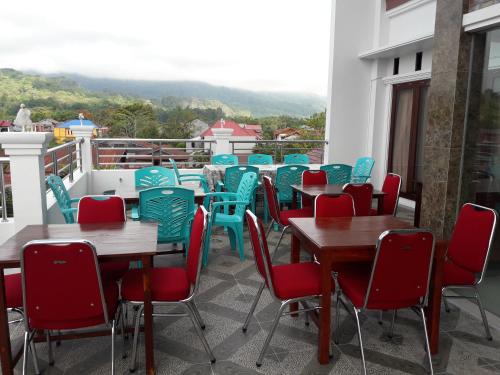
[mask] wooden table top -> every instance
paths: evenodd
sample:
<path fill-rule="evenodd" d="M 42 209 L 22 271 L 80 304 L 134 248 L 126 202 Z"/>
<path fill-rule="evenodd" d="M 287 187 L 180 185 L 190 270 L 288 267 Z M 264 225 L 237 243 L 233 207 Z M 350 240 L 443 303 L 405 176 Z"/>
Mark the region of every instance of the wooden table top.
<path fill-rule="evenodd" d="M 375 248 L 377 240 L 382 232 L 391 229 L 412 229 L 415 227 L 407 222 L 389 215 L 382 216 L 339 217 L 335 218 L 290 218 L 289 220 L 294 232 L 296 231 L 305 238 L 317 248 L 321 250 L 338 250 L 352 248 Z"/>
<path fill-rule="evenodd" d="M 115 190 L 115 194 L 121 197 L 126 200 L 132 200 L 139 199 L 139 193 L 142 191 L 149 189 L 150 188 L 140 187 L 137 188 L 133 187 L 120 186 Z M 181 185 L 171 186 L 173 187 L 180 187 L 192 190 L 194 190 L 195 197 L 205 197 L 205 192 L 201 187 L 195 186 L 185 185 L 179 186 Z M 171 187 L 169 186 L 165 186 L 165 188 Z"/>
<path fill-rule="evenodd" d="M 310 185 L 305 185 L 300 184 L 300 185 L 294 184 L 296 185 L 291 185 L 292 189 L 298 192 L 309 196 L 314 197 L 320 194 L 338 195 L 343 193 L 343 185 L 335 184 Z M 374 189 L 373 192 L 373 197 L 385 196 L 387 193 Z"/>
<path fill-rule="evenodd" d="M 54 239 L 84 239 L 93 243 L 100 258 L 113 258 L 152 255 L 157 254 L 157 223 L 144 223 L 136 221 L 130 221 L 123 223 L 77 224 L 28 225 L 0 246 L 0 266 L 5 268 L 18 267 L 20 263 L 21 248 L 28 242 L 33 240 Z"/>

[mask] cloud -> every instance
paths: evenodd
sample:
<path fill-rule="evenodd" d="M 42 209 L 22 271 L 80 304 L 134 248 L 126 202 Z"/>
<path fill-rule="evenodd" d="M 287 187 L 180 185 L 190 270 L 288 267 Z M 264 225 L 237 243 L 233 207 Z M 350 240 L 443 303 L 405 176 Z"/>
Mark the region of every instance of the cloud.
<path fill-rule="evenodd" d="M 54 0 L 46 2 L 32 0 L 19 3 L 7 2 L 3 4 L 0 19 L 4 32 L 0 34 L 0 66 L 51 73 L 56 72 L 71 72 L 99 77 L 134 79 L 183 80 L 199 80 L 211 83 L 257 90 L 313 92 L 324 96 L 326 91 L 329 50 L 330 0 L 172 0 L 160 2 L 151 0 L 135 1 L 130 0 L 116 1 L 89 0 L 76 7 L 73 2 Z"/>

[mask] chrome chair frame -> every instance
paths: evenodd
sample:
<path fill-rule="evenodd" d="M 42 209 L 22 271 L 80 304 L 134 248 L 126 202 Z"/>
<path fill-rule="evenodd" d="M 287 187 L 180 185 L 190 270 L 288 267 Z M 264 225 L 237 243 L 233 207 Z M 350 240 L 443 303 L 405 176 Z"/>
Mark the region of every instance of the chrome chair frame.
<path fill-rule="evenodd" d="M 74 240 L 66 239 L 64 240 L 37 240 L 31 241 L 25 244 L 22 249 L 21 254 L 22 292 L 23 290 L 23 310 L 26 310 L 25 278 L 24 261 L 24 251 L 28 246 L 38 244 L 54 244 L 81 243 L 90 246 L 93 251 L 94 260 L 100 293 L 104 319 L 106 327 L 111 328 L 111 374 L 114 375 L 115 371 L 114 358 L 115 360 L 115 334 L 116 322 L 121 318 L 121 304 L 118 302 L 117 310 L 114 319 L 110 322 L 108 314 L 107 306 L 102 285 L 102 281 L 95 247 L 90 241 L 84 240 Z M 24 336 L 22 374 L 25 375 L 27 369 L 28 345 L 33 355 L 34 366 L 36 374 L 40 374 L 34 339 L 33 338 L 36 330 L 30 330 L 28 319 L 24 318 L 25 329 Z M 47 342 L 49 345 L 49 364 L 53 364 L 54 362 L 49 332 L 47 332 Z M 122 334 L 123 337 L 123 329 Z"/>
<path fill-rule="evenodd" d="M 195 303 L 194 298 L 198 289 L 201 270 L 204 244 L 208 237 L 206 235 L 208 223 L 208 213 L 204 207 L 200 206 L 204 213 L 204 218 L 200 252 L 198 262 L 198 267 L 196 280 L 194 285 L 191 290 L 190 295 L 185 299 L 178 301 L 152 301 L 153 308 L 156 306 L 177 306 L 181 305 L 186 311 L 186 313 L 152 313 L 153 317 L 176 317 L 189 316 L 198 335 L 210 359 L 211 363 L 215 363 L 216 359 L 203 333 L 205 326 L 204 322 Z M 141 301 L 123 301 L 124 304 L 129 304 L 138 308 L 134 315 L 134 333 L 131 363 L 129 368 L 130 372 L 135 372 L 137 363 L 137 352 L 140 323 L 140 319 L 144 314 L 144 303 Z"/>
<path fill-rule="evenodd" d="M 471 203 L 465 203 L 464 205 L 470 205 L 477 208 L 490 211 L 494 214 L 494 220 L 488 244 L 488 248 L 483 267 L 481 272 L 473 285 L 450 285 L 442 288 L 442 298 L 445 306 L 445 310 L 447 313 L 451 312 L 447 299 L 462 299 L 475 300 L 480 312 L 485 330 L 487 340 L 492 341 L 492 337 L 487 318 L 478 290 L 478 286 L 482 281 L 486 272 L 487 266 L 488 264 L 493 241 L 496 227 L 498 215 L 495 210 L 487 207 Z M 473 296 L 450 295 L 446 295 L 445 292 L 450 289 L 460 289 L 473 290 Z"/>
<path fill-rule="evenodd" d="M 379 237 L 376 244 L 376 253 L 369 282 L 365 296 L 364 305 L 360 308 L 352 307 L 354 314 L 354 318 L 357 325 L 357 330 L 363 368 L 362 373 L 365 375 L 367 374 L 366 363 L 362 338 L 359 314 L 365 310 L 367 305 L 371 290 L 374 272 L 379 256 L 381 243 L 384 237 L 392 233 L 418 233 L 426 230 L 418 229 L 399 229 L 397 230 L 388 230 L 383 232 Z M 432 251 L 427 280 L 427 287 L 425 297 L 421 300 L 420 304 L 416 306 L 416 311 L 414 310 L 421 318 L 424 330 L 425 338 L 425 350 L 427 355 L 429 370 L 431 375 L 434 375 L 430 349 L 426 319 L 424 309 L 427 305 L 428 299 L 430 280 L 432 269 L 432 264 L 434 256 L 435 246 L 435 240 L 433 236 Z M 340 328 L 340 302 L 351 316 L 347 303 L 342 296 L 342 291 L 339 284 L 338 287 L 336 301 L 335 328 L 336 327 L 334 338 L 334 343 L 339 344 Z M 395 313 L 396 310 L 394 310 L 392 325 L 394 325 Z"/>
<path fill-rule="evenodd" d="M 308 304 L 308 301 L 313 300 L 318 300 L 322 295 L 315 295 L 283 300 L 277 297 L 274 292 L 274 288 L 271 277 L 269 268 L 267 262 L 265 261 L 266 257 L 264 253 L 264 247 L 262 237 L 256 216 L 248 209 L 247 213 L 255 223 L 257 230 L 261 251 L 263 261 L 267 280 L 268 280 L 268 289 L 273 299 L 281 303 L 266 339 L 263 347 L 256 362 L 256 366 L 260 367 L 271 340 L 279 323 L 280 318 L 285 315 L 291 315 L 292 312 L 286 312 L 285 309 L 289 304 L 300 302 L 305 308 L 294 311 L 293 314 L 306 313 L 306 317 L 309 311 L 313 311 L 321 309 L 321 306 L 312 306 Z M 248 327 L 263 290 L 266 286 L 265 280 L 263 280 L 254 299 L 241 331 L 245 333 Z M 255 264 L 258 273 L 260 274 L 256 262 Z M 251 240 L 252 246 L 253 249 L 253 244 Z"/>

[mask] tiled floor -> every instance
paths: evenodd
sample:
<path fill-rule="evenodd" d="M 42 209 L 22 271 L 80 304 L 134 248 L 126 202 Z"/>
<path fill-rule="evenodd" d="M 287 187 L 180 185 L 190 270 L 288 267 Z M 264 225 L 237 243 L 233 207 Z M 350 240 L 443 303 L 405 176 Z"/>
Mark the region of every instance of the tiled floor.
<path fill-rule="evenodd" d="M 248 330 L 245 334 L 240 330 L 260 282 L 250 255 L 251 250 L 247 237 L 245 242 L 247 258 L 243 263 L 229 248 L 227 236 L 219 230 L 212 240 L 213 250 L 210 255 L 208 268 L 203 271 L 197 303 L 207 326 L 205 333 L 217 359 L 216 363 L 211 365 L 188 318 L 156 318 L 155 323 L 155 354 L 158 374 L 344 374 L 350 375 L 360 373 L 361 367 L 355 323 L 342 309 L 340 345 L 333 345 L 334 357 L 328 366 L 320 366 L 317 361 L 317 330 L 313 323 L 306 328 L 303 318 L 283 317 L 261 368 L 256 368 L 255 363 L 278 305 L 271 298 L 268 292 L 264 292 Z M 487 341 L 480 321 L 454 308 L 450 314 L 443 311 L 440 354 L 434 358 L 435 373 L 446 374 L 487 374 L 500 373 L 500 332 L 493 330 L 494 341 Z M 376 314 L 369 314 L 361 319 L 369 374 L 425 374 L 425 354 L 423 348 L 422 328 L 416 315 L 411 311 L 401 311 L 396 322 L 395 335 L 391 341 L 384 332 L 388 327 L 389 314 L 384 315 L 385 321 L 383 327 L 377 323 Z M 41 368 L 45 374 L 109 374 L 110 341 L 107 337 L 64 342 L 55 349 L 55 366 L 49 367 L 47 361 L 47 346 L 43 343 L 37 345 Z M 128 374 L 129 359 L 122 360 L 120 354 L 122 349 L 121 338 L 117 338 L 117 374 Z M 156 265 L 177 264 L 184 262 L 182 256 L 162 256 L 156 260 Z M 281 248 L 280 262 L 288 262 L 290 241 L 287 237 Z M 139 358 L 139 374 L 144 373 L 144 354 L 141 350 Z M 22 334 L 22 326 L 12 327 L 14 338 Z M 278 233 L 271 233 L 270 244 L 274 244 L 278 237 Z M 130 339 L 125 349 L 130 353 L 132 344 Z M 19 364 L 16 370 L 20 373 Z"/>

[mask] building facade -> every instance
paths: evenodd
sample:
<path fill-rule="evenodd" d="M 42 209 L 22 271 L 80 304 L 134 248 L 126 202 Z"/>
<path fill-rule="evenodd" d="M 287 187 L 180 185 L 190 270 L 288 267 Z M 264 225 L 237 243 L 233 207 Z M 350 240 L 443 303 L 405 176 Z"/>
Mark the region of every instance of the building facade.
<path fill-rule="evenodd" d="M 432 228 L 439 237 L 449 238 L 458 212 L 464 202 L 473 202 L 500 210 L 500 3 L 495 0 L 360 0 L 344 1 L 333 1 L 327 127 L 327 137 L 330 141 L 326 153 L 326 161 L 352 164 L 358 156 L 371 155 L 376 159 L 372 182 L 379 188 L 387 172 L 399 173 L 403 178 L 401 203 L 419 208 L 421 226 Z M 488 271 L 481 293 L 489 310 L 500 316 L 500 303 L 493 296 L 500 288 L 500 241 L 496 241 L 492 249 Z"/>

